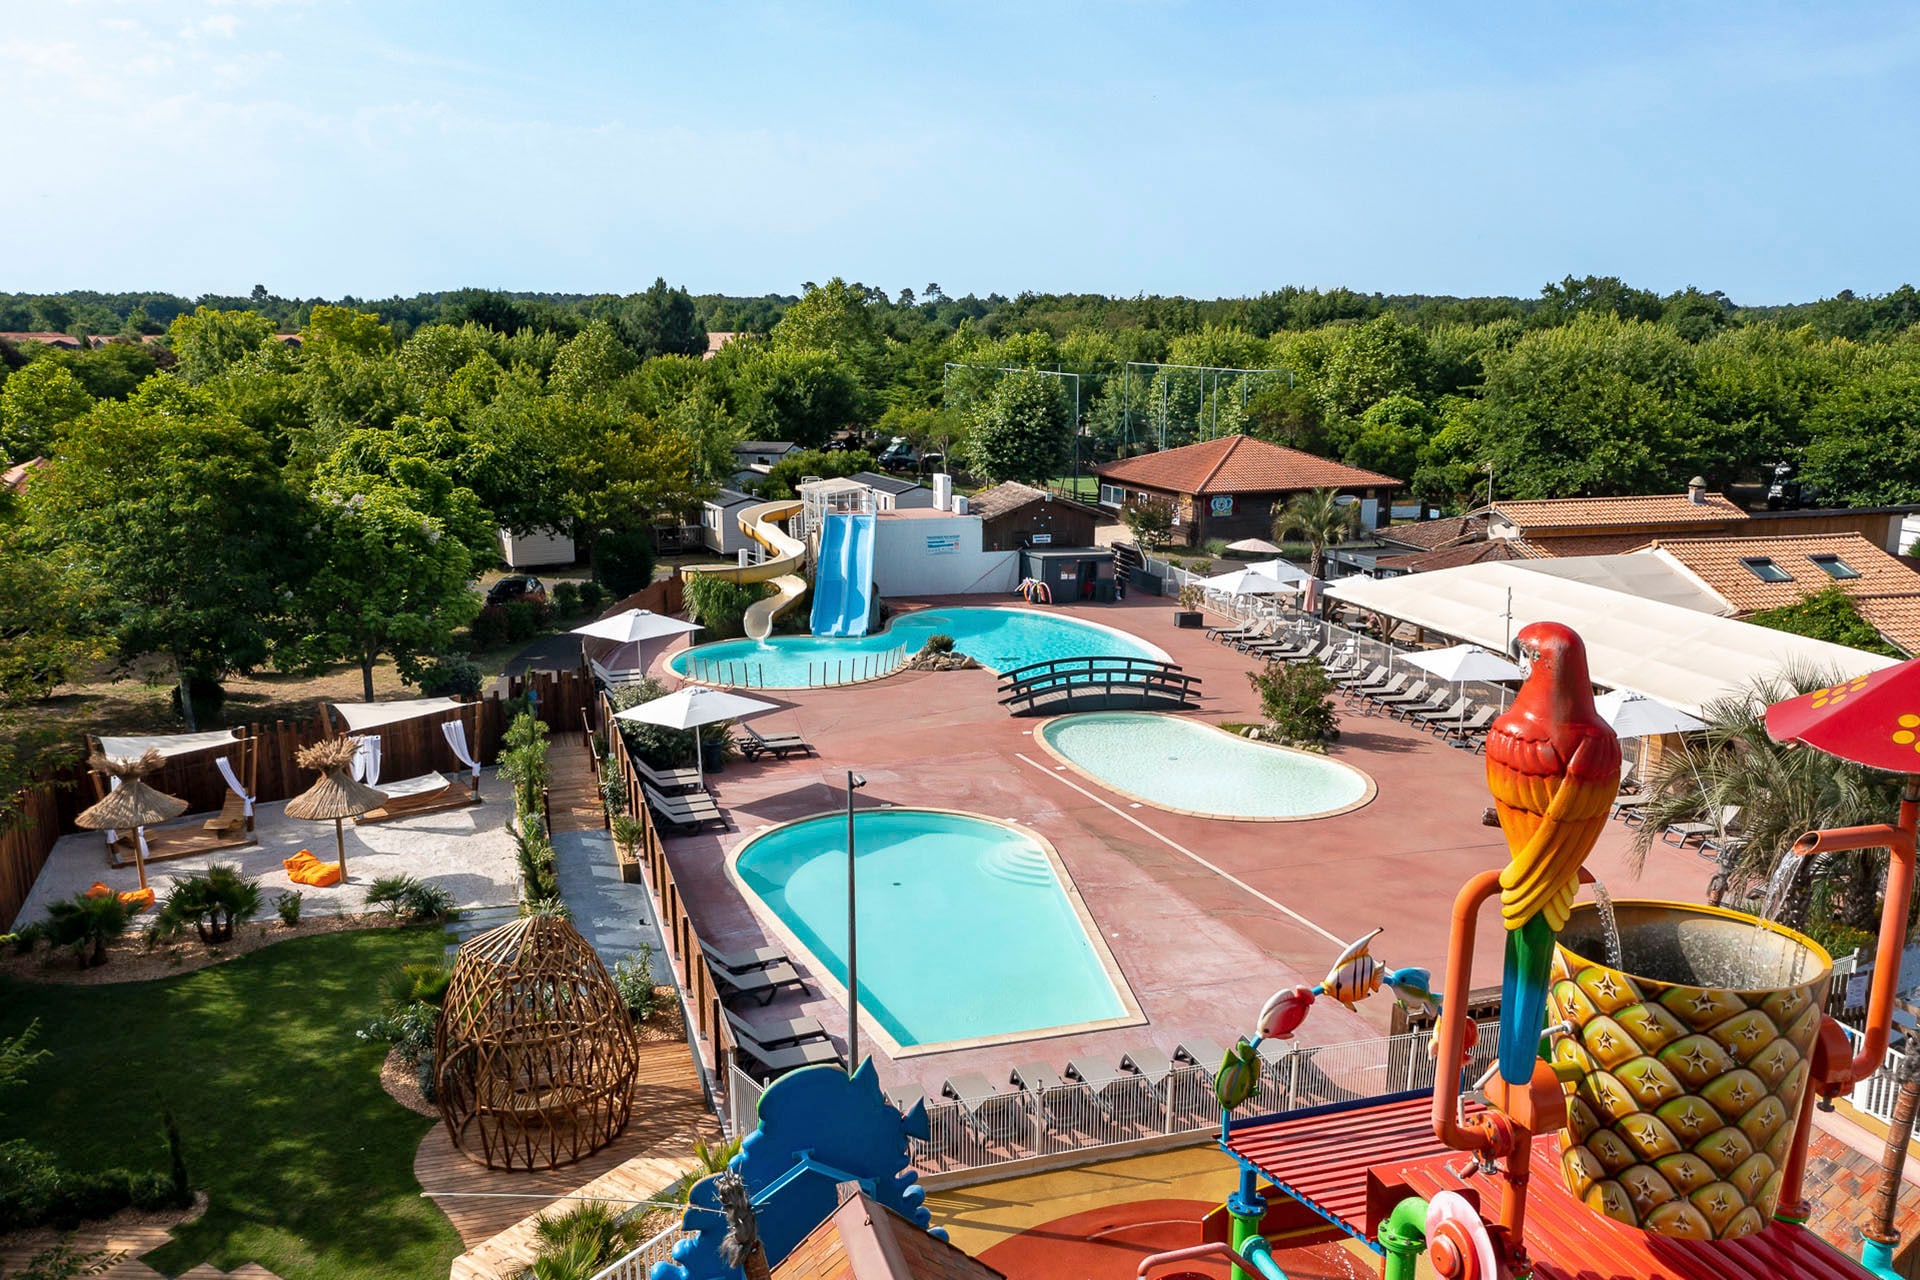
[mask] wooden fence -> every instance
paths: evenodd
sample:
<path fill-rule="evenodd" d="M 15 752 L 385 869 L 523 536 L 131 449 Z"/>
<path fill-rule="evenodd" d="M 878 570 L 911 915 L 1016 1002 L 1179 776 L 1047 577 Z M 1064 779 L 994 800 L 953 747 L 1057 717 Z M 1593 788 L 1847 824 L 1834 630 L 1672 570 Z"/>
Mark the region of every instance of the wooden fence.
<path fill-rule="evenodd" d="M 61 831 L 56 790 L 52 787 L 39 786 L 22 793 L 20 810 L 0 827 L 0 932 L 8 929 L 22 906 Z"/>
<path fill-rule="evenodd" d="M 706 1076 L 717 1107 L 724 1116 L 732 1075 L 728 1068 L 732 1061 L 734 1045 L 719 987 L 702 950 L 698 931 L 688 912 L 652 814 L 643 797 L 641 779 L 612 718 L 613 707 L 602 693 L 587 720 L 590 730 L 604 734 L 609 761 L 624 776 L 629 815 L 641 823 L 645 835 L 634 852 L 654 906 L 669 957 L 685 999 L 689 1043 Z"/>

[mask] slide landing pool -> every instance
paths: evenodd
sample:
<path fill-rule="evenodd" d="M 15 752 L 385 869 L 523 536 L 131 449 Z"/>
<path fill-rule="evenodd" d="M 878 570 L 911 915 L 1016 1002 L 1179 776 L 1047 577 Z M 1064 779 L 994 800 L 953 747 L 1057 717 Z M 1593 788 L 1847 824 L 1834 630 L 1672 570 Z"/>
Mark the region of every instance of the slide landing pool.
<path fill-rule="evenodd" d="M 1281 821 L 1330 816 L 1360 807 L 1372 799 L 1376 788 L 1367 773 L 1320 755 L 1253 741 L 1185 717 L 1141 712 L 1104 712 L 1061 716 L 1043 725 L 1035 735 L 1052 754 L 1099 784 L 1153 807 L 1199 816 L 1239 820 Z"/>
<path fill-rule="evenodd" d="M 1009 824 L 967 814 L 917 809 L 875 809 L 856 814 L 861 1003 L 867 1022 L 883 1031 L 893 1056 L 1140 1022 L 1139 1008 L 1053 851 L 1038 837 Z M 845 816 L 827 815 L 776 827 L 741 846 L 731 868 L 745 891 L 777 919 L 780 932 L 810 955 L 814 971 L 828 974 L 845 989 L 847 945 Z"/>
<path fill-rule="evenodd" d="M 669 664 L 674 673 L 685 677 L 698 668 L 701 677 L 756 687 L 797 688 L 841 681 L 830 672 L 854 669 L 861 660 L 903 648 L 908 657 L 919 651 L 933 634 L 953 636 L 955 649 L 998 673 L 1055 658 L 1111 656 L 1169 660 L 1164 651 L 1123 631 L 1052 613 L 1018 608 L 957 607 L 929 609 L 897 615 L 886 629 L 860 637 L 836 638 L 779 634 L 764 641 L 732 640 L 696 646 L 678 653 Z"/>

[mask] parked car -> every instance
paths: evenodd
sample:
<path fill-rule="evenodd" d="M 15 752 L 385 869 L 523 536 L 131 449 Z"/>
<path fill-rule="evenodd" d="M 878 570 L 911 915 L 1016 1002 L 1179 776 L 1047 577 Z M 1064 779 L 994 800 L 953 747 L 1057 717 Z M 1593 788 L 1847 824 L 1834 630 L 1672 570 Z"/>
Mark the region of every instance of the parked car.
<path fill-rule="evenodd" d="M 505 577 L 496 582 L 486 592 L 485 603 L 490 606 L 507 604 L 515 601 L 544 602 L 548 599 L 544 583 L 533 575 L 517 574 Z"/>

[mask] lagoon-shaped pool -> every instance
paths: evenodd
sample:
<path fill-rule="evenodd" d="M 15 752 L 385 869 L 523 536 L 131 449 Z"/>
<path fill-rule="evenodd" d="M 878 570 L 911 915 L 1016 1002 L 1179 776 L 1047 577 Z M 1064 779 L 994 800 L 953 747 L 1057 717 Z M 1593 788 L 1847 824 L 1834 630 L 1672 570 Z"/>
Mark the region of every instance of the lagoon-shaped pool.
<path fill-rule="evenodd" d="M 1012 825 L 960 813 L 909 809 L 878 809 L 856 814 L 861 1004 L 867 1018 L 890 1037 L 895 1056 L 1055 1032 L 1135 1023 L 1141 1016 L 1063 867 L 1043 840 Z M 781 825 L 747 842 L 734 857 L 733 870 L 742 887 L 776 917 L 782 933 L 810 955 L 813 970 L 830 974 L 845 990 L 847 942 L 845 816 L 832 815 Z"/>
<path fill-rule="evenodd" d="M 1376 793 L 1372 779 L 1360 770 L 1315 754 L 1256 742 L 1181 716 L 1136 712 L 1102 712 L 1058 717 L 1036 730 L 1036 736 L 1054 755 L 1100 784 L 1154 807 L 1206 817 L 1274 821 L 1329 816 L 1365 805 Z"/>
<path fill-rule="evenodd" d="M 853 639 L 776 634 L 765 641 L 739 639 L 694 646 L 674 656 L 669 665 L 676 674 L 716 683 L 772 688 L 800 688 L 843 683 L 891 671 L 889 654 L 915 655 L 932 635 L 951 635 L 957 650 L 998 673 L 1050 659 L 1093 656 L 1112 656 L 1168 660 L 1164 650 L 1117 629 L 1053 613 L 1014 607 L 956 607 L 921 610 L 897 615 L 886 629 Z"/>

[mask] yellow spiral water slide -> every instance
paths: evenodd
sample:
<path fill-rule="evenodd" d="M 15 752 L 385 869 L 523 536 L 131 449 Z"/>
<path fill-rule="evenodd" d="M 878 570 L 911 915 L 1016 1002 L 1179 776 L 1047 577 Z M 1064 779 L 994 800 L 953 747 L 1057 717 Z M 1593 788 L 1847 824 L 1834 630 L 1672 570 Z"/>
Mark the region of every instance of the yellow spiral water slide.
<path fill-rule="evenodd" d="M 779 526 L 801 511 L 803 504 L 799 499 L 757 503 L 739 512 L 738 521 L 744 533 L 772 553 L 769 558 L 752 565 L 717 563 L 684 566 L 682 574 L 701 574 L 740 583 L 773 582 L 777 594 L 750 605 L 743 620 L 747 637 L 762 641 L 770 634 L 774 620 L 793 606 L 805 592 L 808 585 L 799 572 L 806 557 L 806 545 Z"/>

